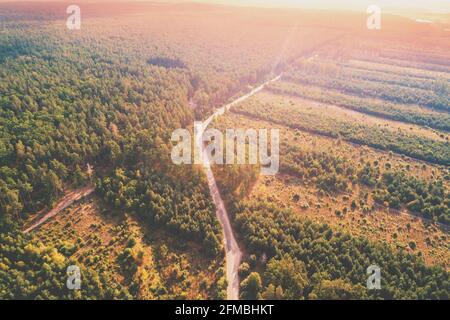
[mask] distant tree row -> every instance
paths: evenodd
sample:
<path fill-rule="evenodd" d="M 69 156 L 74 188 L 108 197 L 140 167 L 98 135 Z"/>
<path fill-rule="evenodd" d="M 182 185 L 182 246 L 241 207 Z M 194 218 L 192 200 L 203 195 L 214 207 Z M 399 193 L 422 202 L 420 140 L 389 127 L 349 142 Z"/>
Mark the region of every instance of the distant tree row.
<path fill-rule="evenodd" d="M 304 85 L 298 83 L 282 82 L 276 82 L 268 86 L 268 90 L 277 94 L 281 94 L 297 96 L 339 106 L 371 115 L 404 122 L 425 126 L 439 130 L 450 131 L 450 115 L 440 112 L 432 112 L 434 111 L 424 112 L 418 107 L 411 106 L 393 103 L 387 101 L 372 99 L 365 97 L 354 96 L 336 91 L 314 86 Z"/>
<path fill-rule="evenodd" d="M 415 104 L 450 111 L 450 105 L 449 94 L 450 92 L 450 85 L 448 81 L 444 79 L 437 79 L 430 89 L 411 88 L 404 85 L 396 85 L 382 82 L 370 81 L 360 78 L 352 76 L 352 73 L 334 66 L 330 67 L 319 62 L 305 62 L 297 65 L 286 77 L 289 80 L 305 84 L 316 85 L 327 88 L 340 90 L 347 93 L 363 97 L 366 96 L 383 99 L 394 102 L 406 104 Z"/>
<path fill-rule="evenodd" d="M 399 132 L 394 132 L 388 129 L 378 127 L 324 116 L 317 110 L 306 113 L 301 110 L 296 109 L 294 105 L 284 102 L 277 104 L 262 102 L 252 98 L 247 101 L 233 108 L 233 111 L 237 113 L 287 126 L 291 128 L 307 131 L 313 133 L 337 138 L 339 137 L 350 142 L 366 145 L 383 150 L 388 150 L 422 160 L 443 165 L 450 165 L 450 154 L 449 141 L 440 141 L 416 135 Z"/>

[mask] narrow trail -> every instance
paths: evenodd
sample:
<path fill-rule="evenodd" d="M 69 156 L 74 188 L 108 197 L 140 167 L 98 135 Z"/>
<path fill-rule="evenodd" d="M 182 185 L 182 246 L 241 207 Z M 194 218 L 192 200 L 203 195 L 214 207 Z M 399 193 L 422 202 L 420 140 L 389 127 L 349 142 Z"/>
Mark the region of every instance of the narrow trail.
<path fill-rule="evenodd" d="M 210 160 L 206 151 L 205 146 L 201 141 L 196 141 L 197 145 L 201 143 L 202 157 L 203 165 L 204 165 L 208 182 L 210 193 L 216 207 L 216 213 L 223 230 L 224 240 L 224 244 L 226 252 L 226 276 L 228 284 L 227 291 L 227 300 L 239 300 L 239 287 L 240 285 L 238 271 L 242 256 L 242 252 L 238 245 L 233 232 L 227 211 L 217 186 L 215 178 L 210 165 Z M 255 88 L 250 92 L 238 98 L 232 102 L 216 110 L 213 115 L 212 115 L 202 123 L 202 128 L 204 132 L 207 128 L 214 118 L 224 114 L 226 110 L 230 109 L 233 106 L 249 98 L 263 89 L 268 84 L 280 79 L 281 75 L 276 77 Z"/>
<path fill-rule="evenodd" d="M 53 217 L 68 207 L 75 202 L 91 194 L 95 189 L 93 186 L 87 186 L 82 188 L 75 190 L 67 194 L 60 200 L 56 206 L 43 216 L 37 221 L 23 231 L 24 233 L 28 233 L 32 231 L 44 223 L 49 219 Z"/>

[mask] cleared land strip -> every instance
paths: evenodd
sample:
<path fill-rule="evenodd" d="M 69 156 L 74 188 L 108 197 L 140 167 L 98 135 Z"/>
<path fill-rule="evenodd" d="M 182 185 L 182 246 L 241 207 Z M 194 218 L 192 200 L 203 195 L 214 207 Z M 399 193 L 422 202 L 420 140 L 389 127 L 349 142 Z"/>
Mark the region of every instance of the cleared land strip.
<path fill-rule="evenodd" d="M 339 144 L 339 149 L 335 150 L 337 143 L 335 139 L 319 135 L 304 132 L 300 134 L 296 131 L 287 126 L 279 125 L 269 120 L 263 120 L 257 119 L 232 112 L 227 115 L 225 120 L 228 127 L 232 126 L 256 128 L 262 127 L 266 128 L 273 127 L 280 129 L 282 138 L 280 152 L 280 175 L 303 181 L 304 178 L 307 181 L 311 178 L 303 166 L 309 162 L 310 167 L 317 168 L 311 159 L 321 159 L 316 157 L 309 157 L 314 154 L 325 152 L 329 154 L 334 150 L 338 159 L 343 155 L 345 163 L 354 168 L 360 163 L 362 158 L 366 158 L 376 159 L 380 167 L 385 168 L 385 163 L 394 168 L 410 166 L 412 171 L 407 175 L 416 177 L 418 173 L 424 179 L 433 179 L 437 176 L 434 170 L 440 171 L 437 166 L 430 166 L 425 169 L 421 168 L 424 163 L 415 160 L 401 157 L 397 155 L 391 155 L 385 152 L 370 148 L 364 147 L 361 149 L 359 145 L 343 142 Z M 448 225 L 439 222 L 426 217 L 421 213 L 404 207 L 399 210 L 388 206 L 373 202 L 378 209 L 388 210 L 388 214 L 392 216 L 398 215 L 407 216 L 421 220 L 425 224 L 433 224 L 448 233 L 450 229 Z M 353 189 L 351 193 L 347 190 L 339 189 L 336 194 L 340 196 L 348 196 L 348 200 L 359 193 Z M 310 192 L 311 185 L 308 182 L 303 186 Z M 362 183 L 359 183 L 356 189 L 368 187 Z M 300 176 L 295 174 L 295 166 L 299 167 Z M 337 166 L 343 171 L 347 170 L 338 162 Z M 306 159 L 310 159 L 302 164 L 303 160 L 298 162 L 297 158 Z M 321 174 L 328 174 L 327 172 L 323 173 L 319 173 L 315 172 L 314 177 Z M 276 192 L 269 192 L 269 194 L 275 194 L 280 195 Z M 346 180 L 349 185 L 352 180 Z M 298 146 L 291 148 L 286 146 Z M 309 203 L 316 203 L 315 200 Z M 334 157 L 324 159 L 329 160 Z M 442 175 L 440 179 L 445 179 Z M 347 201 L 344 205 L 348 205 Z"/>
<path fill-rule="evenodd" d="M 233 111 L 237 113 L 262 120 L 267 120 L 278 124 L 287 126 L 292 128 L 317 134 L 336 138 L 340 137 L 344 140 L 362 145 L 366 145 L 377 149 L 390 151 L 417 159 L 437 164 L 450 165 L 450 148 L 448 148 L 448 142 L 437 141 L 416 135 L 409 135 L 399 132 L 393 132 L 389 130 L 375 126 L 370 126 L 352 121 L 346 121 L 342 119 L 338 119 L 325 113 L 313 108 L 299 110 L 298 106 L 286 99 L 281 98 L 275 102 L 271 101 L 267 102 L 257 98 L 253 98 L 234 107 Z"/>
<path fill-rule="evenodd" d="M 324 75 L 314 75 L 299 71 L 295 71 L 283 77 L 291 82 L 307 85 L 319 86 L 325 88 L 333 90 L 338 90 L 355 96 L 364 97 L 369 97 L 381 99 L 391 102 L 406 104 L 417 104 L 421 106 L 425 106 L 432 109 L 437 109 L 446 111 L 450 111 L 450 102 L 449 97 L 439 94 L 431 90 L 426 90 L 376 82 L 364 80 L 358 80 L 346 79 Z"/>
<path fill-rule="evenodd" d="M 96 188 L 92 186 L 87 186 L 80 189 L 78 189 L 67 194 L 63 197 L 55 207 L 45 214 L 37 221 L 23 231 L 24 233 L 28 233 L 32 231 L 37 228 L 48 220 L 56 215 L 71 205 L 75 202 L 91 194 Z"/>
<path fill-rule="evenodd" d="M 387 119 L 409 123 L 444 131 L 450 132 L 450 114 L 414 105 L 396 104 L 373 98 L 363 98 L 350 95 L 337 90 L 326 89 L 316 86 L 311 86 L 283 81 L 272 84 L 267 87 L 267 91 L 281 95 L 295 96 L 324 103 L 337 105 L 344 108 Z"/>
<path fill-rule="evenodd" d="M 395 66 L 369 61 L 365 61 L 353 59 L 344 65 L 353 67 L 364 70 L 371 70 L 382 71 L 399 75 L 408 76 L 412 76 L 425 79 L 430 79 L 432 80 L 441 77 L 450 82 L 450 74 L 442 72 L 438 72 L 408 67 Z"/>

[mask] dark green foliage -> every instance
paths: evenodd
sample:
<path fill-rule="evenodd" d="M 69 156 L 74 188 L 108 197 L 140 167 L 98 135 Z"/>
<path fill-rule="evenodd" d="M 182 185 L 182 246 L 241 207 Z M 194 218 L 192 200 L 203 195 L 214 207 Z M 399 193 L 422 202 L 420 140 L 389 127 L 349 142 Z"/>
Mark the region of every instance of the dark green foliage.
<path fill-rule="evenodd" d="M 366 239 L 354 237 L 344 233 L 332 231 L 329 226 L 301 219 L 288 210 L 279 209 L 268 203 L 241 203 L 236 216 L 236 224 L 250 253 L 279 260 L 292 259 L 289 263 L 295 265 L 295 259 L 304 263 L 304 271 L 297 270 L 300 274 L 294 276 L 308 279 L 302 294 L 300 289 L 295 290 L 297 298 L 333 298 L 345 291 L 345 298 L 424 299 L 450 299 L 449 274 L 439 267 L 426 267 L 420 258 L 400 251 L 395 253 L 388 245 L 370 242 Z M 271 289 L 273 293 L 276 285 L 284 286 L 281 291 L 292 290 L 292 283 L 282 281 L 278 275 L 281 270 L 288 269 L 281 274 L 294 275 L 287 266 L 281 267 L 280 263 L 269 262 L 265 267 L 267 273 L 262 280 L 264 286 L 272 284 Z M 366 269 L 373 264 L 378 265 L 382 271 L 382 290 L 365 290 L 367 278 Z M 302 285 L 304 281 L 296 281 Z"/>
<path fill-rule="evenodd" d="M 267 288 L 271 285 L 275 288 L 282 288 L 283 295 L 283 299 L 301 299 L 304 295 L 304 290 L 308 285 L 307 277 L 304 264 L 288 255 L 286 255 L 278 259 L 272 258 L 267 264 L 264 278 Z"/>
<path fill-rule="evenodd" d="M 165 57 L 155 57 L 153 58 L 149 58 L 147 62 L 152 65 L 158 66 L 166 68 L 186 68 L 186 66 L 184 62 L 180 59 L 169 58 Z"/>
<path fill-rule="evenodd" d="M 403 172 L 395 171 L 396 172 L 386 171 L 383 175 L 379 185 L 374 192 L 374 198 L 377 202 L 382 203 L 387 202 L 391 208 L 399 209 L 401 204 L 406 204 L 407 208 L 413 212 L 418 213 L 422 216 L 428 219 L 432 219 L 438 222 L 449 225 L 450 223 L 450 195 L 444 186 L 443 181 L 437 180 L 428 182 L 424 180 L 409 176 Z"/>
<path fill-rule="evenodd" d="M 87 48 L 68 44 L 64 49 L 55 39 L 51 38 L 38 44 L 40 39 L 23 40 L 18 49 L 27 53 L 14 59 L 9 58 L 4 60 L 0 69 L 0 153 L 0 186 L 5 197 L 0 203 L 0 214 L 16 213 L 18 206 L 25 212 L 36 211 L 51 205 L 61 193 L 63 183 L 83 184 L 87 182 L 84 174 L 88 162 L 96 166 L 114 166 L 124 162 L 149 161 L 162 158 L 158 154 L 164 150 L 161 139 L 167 140 L 170 128 L 182 127 L 193 121 L 193 117 L 186 108 L 186 100 L 181 94 L 189 84 L 184 75 L 144 66 L 139 74 L 132 72 L 127 65 L 120 63 L 117 57 L 109 57 L 116 60 L 115 64 L 109 63 Z M 0 36 L 0 47 L 17 45 L 17 38 Z M 155 94 L 161 86 L 165 86 L 167 94 L 159 97 Z M 162 114 L 171 114 L 170 119 Z"/>
<path fill-rule="evenodd" d="M 105 273 L 98 273 L 94 270 L 82 266 L 77 262 L 71 260 L 56 248 L 32 241 L 30 236 L 17 231 L 16 226 L 0 223 L 0 299 L 127 299 L 131 298 L 128 292 L 120 286 Z M 68 278 L 67 269 L 71 265 L 78 265 L 81 270 L 81 290 L 68 290 L 66 283 Z"/>
<path fill-rule="evenodd" d="M 144 59 L 137 59 L 134 55 L 124 58 L 121 52 L 96 45 L 94 40 L 60 38 L 56 30 L 40 29 L 33 32 L 33 25 L 8 25 L 8 32 L 0 34 L 0 223 L 20 222 L 29 214 L 53 206 L 63 194 L 67 187 L 74 188 L 100 180 L 98 191 L 115 209 L 138 213 L 146 222 L 162 226 L 185 239 L 203 242 L 207 252 L 214 256 L 220 253 L 221 245 L 218 223 L 215 219 L 215 211 L 200 173 L 191 172 L 190 168 L 170 166 L 171 131 L 193 124 L 194 113 L 189 106 L 189 94 L 193 91 L 188 70 L 164 68 L 148 64 Z M 72 298 L 71 292 L 66 292 L 63 279 L 68 261 L 65 257 L 60 265 L 53 263 L 46 265 L 47 249 L 42 249 L 31 258 L 21 256 L 30 239 L 22 237 L 14 225 L 10 232 L 14 237 L 5 232 L 0 233 L 9 242 L 1 242 L 0 259 L 8 268 L 0 277 L 1 298 Z M 82 292 L 80 297 L 93 298 L 125 298 L 129 296 L 108 282 L 110 289 L 106 289 L 101 281 L 97 280 L 98 289 Z M 120 256 L 118 263 L 128 266 L 128 256 Z M 87 164 L 94 167 L 94 177 L 88 177 Z M 39 270 L 43 265 L 48 272 L 47 277 Z M 93 281 L 100 276 L 92 275 Z M 103 178 L 110 173 L 112 178 Z"/>
<path fill-rule="evenodd" d="M 104 199 L 108 203 L 118 211 L 126 210 L 136 212 L 143 220 L 152 225 L 161 226 L 188 240 L 202 241 L 210 255 L 217 255 L 220 251 L 221 245 L 218 237 L 220 226 L 216 220 L 214 207 L 208 195 L 207 183 L 202 175 L 194 170 L 189 173 L 190 180 L 184 179 L 180 180 L 174 179 L 162 174 L 149 171 L 128 171 L 118 168 L 115 172 L 97 183 L 97 191 Z"/>
<path fill-rule="evenodd" d="M 258 299 L 261 292 L 262 287 L 261 280 L 259 273 L 253 271 L 250 275 L 241 282 L 241 299 L 250 300 L 254 300 Z"/>
<path fill-rule="evenodd" d="M 281 149 L 281 154 L 286 155 L 281 161 L 280 171 L 297 177 L 301 179 L 316 179 L 318 188 L 327 192 L 345 192 L 348 188 L 348 181 L 347 176 L 352 176 L 353 170 L 348 164 L 347 159 L 325 152 L 306 152 L 295 146 L 291 146 L 282 144 Z"/>

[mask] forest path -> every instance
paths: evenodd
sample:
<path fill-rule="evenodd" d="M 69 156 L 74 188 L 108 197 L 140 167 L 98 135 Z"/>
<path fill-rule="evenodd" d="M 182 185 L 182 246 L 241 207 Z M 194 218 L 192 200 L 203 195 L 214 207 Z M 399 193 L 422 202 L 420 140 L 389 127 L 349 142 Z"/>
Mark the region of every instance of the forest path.
<path fill-rule="evenodd" d="M 28 233 L 32 231 L 44 223 L 49 219 L 53 217 L 68 207 L 75 202 L 91 194 L 96 188 L 92 186 L 85 186 L 85 187 L 75 190 L 67 194 L 60 200 L 56 206 L 44 215 L 37 221 L 23 231 L 24 233 Z"/>
<path fill-rule="evenodd" d="M 216 214 L 222 227 L 224 236 L 224 244 L 226 252 L 226 276 L 228 284 L 227 291 L 227 300 L 239 300 L 239 289 L 240 285 L 238 271 L 242 256 L 242 252 L 239 247 L 236 240 L 230 223 L 229 216 L 217 186 L 215 178 L 210 165 L 210 160 L 206 151 L 205 144 L 198 140 L 196 140 L 197 146 L 201 143 L 202 159 L 205 169 L 210 193 L 216 207 Z M 207 129 L 208 126 L 214 118 L 224 114 L 226 110 L 230 109 L 233 106 L 249 98 L 263 89 L 268 84 L 280 79 L 282 75 L 280 75 L 268 81 L 267 81 L 253 90 L 218 109 L 207 119 L 202 124 L 203 131 Z"/>

